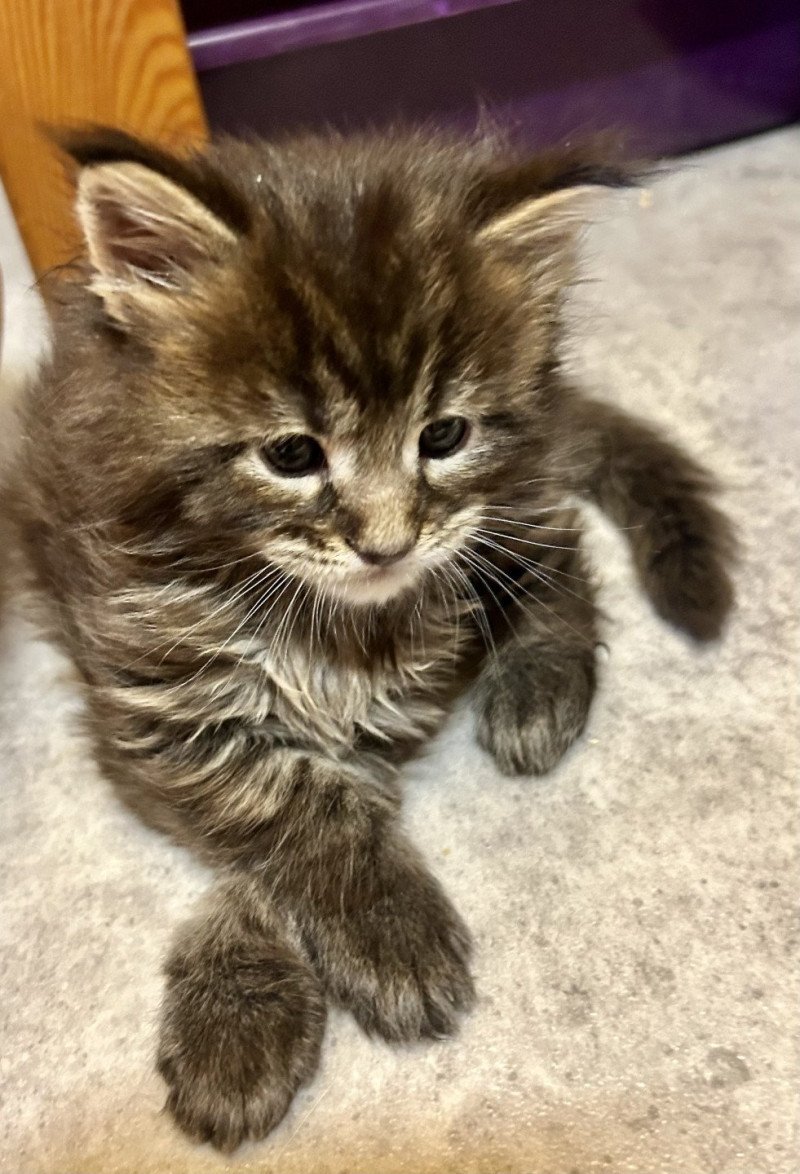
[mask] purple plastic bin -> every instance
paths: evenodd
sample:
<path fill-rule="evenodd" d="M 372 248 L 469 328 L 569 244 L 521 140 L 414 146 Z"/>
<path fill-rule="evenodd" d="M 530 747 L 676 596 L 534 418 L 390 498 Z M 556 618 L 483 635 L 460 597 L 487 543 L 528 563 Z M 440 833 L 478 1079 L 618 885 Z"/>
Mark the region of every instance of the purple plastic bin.
<path fill-rule="evenodd" d="M 429 119 L 465 127 L 474 127 L 481 105 L 536 146 L 613 125 L 628 130 L 632 150 L 659 153 L 683 151 L 793 121 L 800 116 L 800 4 L 792 0 L 559 0 L 336 0 L 192 33 L 189 38 L 211 126 L 230 131 L 255 130 L 265 134 L 328 125 L 351 129 L 393 121 Z"/>

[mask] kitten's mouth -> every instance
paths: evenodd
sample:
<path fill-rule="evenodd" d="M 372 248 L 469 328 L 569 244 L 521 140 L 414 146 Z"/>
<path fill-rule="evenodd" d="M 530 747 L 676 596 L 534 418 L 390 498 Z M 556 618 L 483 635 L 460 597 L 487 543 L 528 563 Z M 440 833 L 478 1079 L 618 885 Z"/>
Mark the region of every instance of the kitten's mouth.
<path fill-rule="evenodd" d="M 332 586 L 335 594 L 346 601 L 355 604 L 364 605 L 385 603 L 414 588 L 420 581 L 422 568 L 417 560 L 405 559 L 388 566 L 366 566 L 350 572 L 346 577 L 338 580 Z"/>

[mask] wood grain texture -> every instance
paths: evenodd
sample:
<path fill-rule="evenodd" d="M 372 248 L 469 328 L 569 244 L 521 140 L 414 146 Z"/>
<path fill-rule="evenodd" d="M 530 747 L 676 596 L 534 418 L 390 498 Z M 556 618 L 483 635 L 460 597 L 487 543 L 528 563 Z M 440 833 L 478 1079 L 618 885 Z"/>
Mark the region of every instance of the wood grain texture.
<path fill-rule="evenodd" d="M 205 118 L 188 50 L 177 0 L 0 0 L 0 175 L 35 270 L 39 273 L 74 256 L 77 244 L 70 185 L 57 154 L 37 129 L 39 123 L 71 124 L 89 122 L 107 123 L 173 145 L 201 139 L 206 135 Z"/>

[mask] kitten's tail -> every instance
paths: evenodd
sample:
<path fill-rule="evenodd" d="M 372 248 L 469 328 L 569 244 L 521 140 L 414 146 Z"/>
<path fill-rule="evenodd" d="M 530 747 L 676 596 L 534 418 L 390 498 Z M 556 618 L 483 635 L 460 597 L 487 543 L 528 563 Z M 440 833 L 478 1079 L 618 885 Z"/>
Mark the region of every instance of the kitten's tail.
<path fill-rule="evenodd" d="M 582 399 L 575 405 L 593 456 L 584 489 L 625 533 L 643 587 L 658 614 L 700 642 L 718 638 L 734 602 L 730 576 L 736 545 L 730 520 L 711 502 L 716 487 L 711 474 L 653 428 L 622 411 L 596 401 Z"/>

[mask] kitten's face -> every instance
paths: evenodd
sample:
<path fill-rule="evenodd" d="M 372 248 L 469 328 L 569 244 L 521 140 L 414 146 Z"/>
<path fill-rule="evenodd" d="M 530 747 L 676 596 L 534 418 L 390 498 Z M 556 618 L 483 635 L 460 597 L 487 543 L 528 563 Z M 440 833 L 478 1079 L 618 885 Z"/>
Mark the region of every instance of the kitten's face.
<path fill-rule="evenodd" d="M 207 163 L 186 165 L 137 147 L 120 161 L 94 151 L 81 177 L 78 206 L 95 272 L 91 282 L 120 338 L 134 395 L 109 401 L 119 438 L 117 458 L 133 487 L 144 470 L 148 493 L 169 497 L 172 538 L 201 534 L 232 557 L 255 552 L 295 579 L 348 603 L 379 605 L 417 590 L 429 575 L 451 583 L 466 569 L 455 562 L 492 510 L 536 499 L 533 484 L 553 487 L 563 446 L 547 376 L 558 296 L 567 276 L 576 189 L 538 171 L 520 180 L 503 170 L 496 194 L 483 173 L 486 162 L 462 147 L 414 139 L 346 145 L 316 140 L 283 154 L 262 146 L 228 145 Z M 143 525 L 165 524 L 166 508 L 138 513 Z"/>
<path fill-rule="evenodd" d="M 481 440 L 464 417 L 453 416 L 421 427 L 416 419 L 399 420 L 374 441 L 355 432 L 317 441 L 295 432 L 247 456 L 243 462 L 254 481 L 264 482 L 264 501 L 280 496 L 287 510 L 285 523 L 278 522 L 267 505 L 263 541 L 263 553 L 285 570 L 352 604 L 380 603 L 417 586 L 425 572 L 444 566 L 465 543 L 479 515 L 475 503 L 461 504 L 455 491 L 459 476 L 465 482 Z M 278 484 L 286 479 L 274 463 L 288 454 L 292 463 L 307 460 L 311 452 L 314 468 L 291 478 L 291 485 Z M 431 436 L 443 450 L 430 457 L 424 439 Z"/>
<path fill-rule="evenodd" d="M 214 518 L 233 546 L 256 550 L 286 573 L 350 604 L 379 604 L 419 588 L 427 574 L 451 581 L 454 556 L 467 545 L 491 500 L 505 504 L 516 500 L 520 484 L 548 465 L 544 408 L 536 408 L 537 389 L 530 385 L 518 403 L 520 366 L 526 371 L 533 356 L 529 347 L 520 354 L 508 329 L 515 316 L 510 307 L 487 335 L 493 345 L 482 348 L 480 335 L 466 331 L 469 315 L 462 290 L 454 307 L 466 332 L 460 346 L 446 355 L 428 338 L 410 367 L 406 360 L 414 343 L 389 330 L 374 336 L 375 347 L 398 356 L 373 375 L 374 356 L 363 353 L 354 334 L 349 376 L 316 359 L 324 351 L 330 358 L 340 340 L 327 336 L 321 322 L 306 355 L 309 373 L 300 381 L 294 372 L 295 355 L 282 354 L 269 330 L 248 327 L 250 360 L 237 368 L 215 353 L 215 340 L 225 339 L 224 352 L 227 356 L 235 327 L 194 339 L 190 349 L 209 358 L 202 377 L 221 410 L 202 420 L 208 438 L 223 438 L 231 458 L 213 467 L 187 497 L 183 509 L 208 524 Z M 431 324 L 409 314 L 406 330 L 423 332 Z M 169 368 L 174 381 L 176 356 L 172 355 Z M 221 379 L 220 361 L 229 373 Z M 253 355 L 253 335 L 260 340 Z"/>
<path fill-rule="evenodd" d="M 220 412 L 220 428 L 240 450 L 199 489 L 199 515 L 206 519 L 224 502 L 220 527 L 292 576 L 347 604 L 378 605 L 419 590 L 428 575 L 438 578 L 444 589 L 468 568 L 454 557 L 468 545 L 491 500 L 504 504 L 518 500 L 521 484 L 549 466 L 547 407 L 540 399 L 536 375 L 547 354 L 548 331 L 530 320 L 520 282 L 499 269 L 490 251 L 463 240 L 436 248 L 421 234 L 408 230 L 394 238 L 390 273 L 381 253 L 366 259 L 343 255 L 336 266 L 305 249 L 281 272 L 265 242 L 236 274 L 243 297 L 212 326 L 205 322 L 168 359 L 173 378 L 176 363 L 189 363 L 195 382 L 202 357 L 202 378 Z M 208 418 L 209 438 L 216 425 Z"/>
<path fill-rule="evenodd" d="M 481 518 L 480 507 L 486 496 L 481 484 L 493 478 L 496 438 L 481 417 L 479 405 L 463 393 L 431 420 L 414 401 L 366 418 L 348 420 L 347 410 L 330 428 L 313 435 L 299 421 L 294 429 L 249 447 L 234 464 L 242 491 L 263 505 L 264 527 L 254 536 L 265 555 L 287 572 L 344 601 L 355 604 L 379 604 L 418 587 L 427 573 L 448 580 L 447 566 L 468 541 Z"/>

